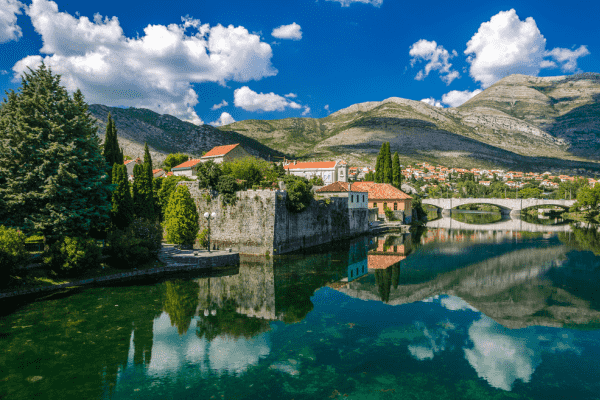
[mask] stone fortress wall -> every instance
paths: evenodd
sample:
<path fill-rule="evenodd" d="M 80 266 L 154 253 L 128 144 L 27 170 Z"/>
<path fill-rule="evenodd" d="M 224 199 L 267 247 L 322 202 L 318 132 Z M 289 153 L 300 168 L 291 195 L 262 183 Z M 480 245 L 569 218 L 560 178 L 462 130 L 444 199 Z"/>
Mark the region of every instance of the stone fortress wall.
<path fill-rule="evenodd" d="M 208 190 L 198 189 L 197 182 L 180 182 L 188 187 L 197 207 L 200 218 L 200 231 L 209 225 L 203 215 L 206 212 L 218 214 L 215 220 L 211 220 L 211 243 L 221 248 L 231 248 L 235 251 L 246 254 L 265 254 L 276 255 L 356 236 L 368 231 L 368 209 L 348 209 L 348 198 L 334 198 L 327 200 L 314 200 L 306 210 L 300 213 L 290 213 L 285 205 L 287 192 L 282 190 L 250 190 L 236 192 L 237 200 L 235 205 L 223 206 L 220 196 L 211 197 Z"/>

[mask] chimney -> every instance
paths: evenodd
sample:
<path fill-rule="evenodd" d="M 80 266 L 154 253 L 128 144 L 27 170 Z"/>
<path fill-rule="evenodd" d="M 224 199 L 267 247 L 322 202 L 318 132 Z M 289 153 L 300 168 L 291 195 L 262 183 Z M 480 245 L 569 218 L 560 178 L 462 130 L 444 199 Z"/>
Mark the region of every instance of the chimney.
<path fill-rule="evenodd" d="M 298 164 L 297 163 L 297 160 L 294 160 L 294 165 Z"/>

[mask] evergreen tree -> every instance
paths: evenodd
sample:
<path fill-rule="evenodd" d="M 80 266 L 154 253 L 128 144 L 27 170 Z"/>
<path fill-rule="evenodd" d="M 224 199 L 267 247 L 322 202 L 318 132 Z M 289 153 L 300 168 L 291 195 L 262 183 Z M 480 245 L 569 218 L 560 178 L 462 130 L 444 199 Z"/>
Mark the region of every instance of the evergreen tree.
<path fill-rule="evenodd" d="M 392 167 L 392 183 L 395 187 L 400 188 L 402 183 L 402 177 L 399 159 L 399 155 L 396 151 L 393 156 Z"/>
<path fill-rule="evenodd" d="M 189 190 L 186 185 L 178 185 L 170 198 L 165 215 L 165 223 L 167 234 L 167 241 L 171 243 L 189 246 L 193 244 L 198 233 L 199 227 L 198 214 L 195 203 L 191 197 Z"/>
<path fill-rule="evenodd" d="M 133 195 L 134 213 L 136 217 L 153 221 L 155 217 L 153 204 L 154 200 L 152 195 L 152 191 L 147 189 L 153 184 L 148 181 L 148 175 L 147 170 L 148 164 L 141 164 L 143 165 L 135 164 L 133 171 L 134 175 L 133 190 Z"/>
<path fill-rule="evenodd" d="M 385 146 L 385 152 L 383 156 L 384 164 L 384 171 L 383 182 L 386 183 L 392 183 L 393 172 L 392 169 L 392 161 L 390 147 L 390 143 L 386 141 Z"/>
<path fill-rule="evenodd" d="M 163 168 L 166 172 L 170 172 L 172 168 L 185 162 L 189 160 L 189 156 L 185 154 L 179 153 L 171 153 L 173 154 L 169 154 L 163 162 Z"/>
<path fill-rule="evenodd" d="M 112 181 L 112 167 L 115 163 L 119 164 L 123 164 L 123 153 L 118 144 L 117 133 L 116 127 L 111 115 L 109 111 L 108 116 L 104 145 L 103 154 L 109 167 L 108 173 L 109 175 L 109 181 Z"/>
<path fill-rule="evenodd" d="M 382 145 L 378 154 L 376 163 L 375 172 L 375 182 L 377 183 L 381 183 L 383 182 L 384 174 L 384 156 L 383 158 L 385 151 L 385 143 L 382 143 Z"/>
<path fill-rule="evenodd" d="M 154 201 L 153 178 L 154 180 L 153 172 L 153 168 L 151 156 L 148 147 L 147 143 L 145 143 L 145 146 L 143 163 L 147 176 L 147 187 L 146 189 L 148 193 L 148 199 L 152 204 L 151 211 L 152 215 L 150 215 L 148 219 L 152 221 L 156 219 L 156 215 L 154 205 Z"/>
<path fill-rule="evenodd" d="M 133 220 L 134 216 L 133 203 L 126 169 L 126 165 L 114 163 L 112 172 L 113 180 L 112 182 L 115 186 L 112 196 L 112 206 L 111 217 L 113 225 L 120 229 L 125 229 Z"/>
<path fill-rule="evenodd" d="M 18 92 L 10 91 L 0 107 L 0 224 L 35 232 L 40 231 L 52 241 L 64 235 L 85 236 L 92 227 L 101 228 L 109 222 L 111 184 L 106 179 L 107 165 L 102 153 L 94 121 L 88 112 L 88 107 L 78 89 L 71 98 L 65 87 L 60 85 L 60 76 L 55 74 L 43 64 L 38 69 L 23 73 L 21 87 Z"/>

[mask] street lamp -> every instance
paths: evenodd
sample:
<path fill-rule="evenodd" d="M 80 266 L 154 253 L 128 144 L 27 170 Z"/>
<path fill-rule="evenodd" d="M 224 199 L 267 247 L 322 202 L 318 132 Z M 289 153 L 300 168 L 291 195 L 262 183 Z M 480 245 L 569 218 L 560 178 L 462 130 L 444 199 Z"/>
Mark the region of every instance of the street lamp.
<path fill-rule="evenodd" d="M 208 222 L 208 252 L 210 252 L 210 220 L 216 218 L 216 214 L 214 211 L 211 215 L 207 212 L 205 212 L 204 215 Z"/>

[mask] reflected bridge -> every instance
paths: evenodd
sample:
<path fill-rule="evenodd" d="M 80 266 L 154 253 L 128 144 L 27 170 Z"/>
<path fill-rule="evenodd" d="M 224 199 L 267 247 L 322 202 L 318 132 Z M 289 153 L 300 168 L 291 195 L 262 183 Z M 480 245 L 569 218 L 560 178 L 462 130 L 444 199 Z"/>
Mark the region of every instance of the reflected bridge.
<path fill-rule="evenodd" d="M 551 232 L 572 232 L 572 228 L 569 224 L 559 225 L 544 225 L 531 223 L 518 219 L 510 219 L 488 224 L 472 224 L 458 221 L 449 217 L 445 217 L 432 221 L 428 221 L 425 226 L 429 228 L 439 228 L 461 230 L 469 230 L 500 231 L 515 231 L 538 232 L 544 233 Z"/>
<path fill-rule="evenodd" d="M 473 204 L 485 204 L 494 205 L 500 208 L 502 214 L 520 214 L 521 211 L 528 208 L 538 206 L 559 206 L 563 208 L 568 208 L 575 204 L 576 200 L 557 200 L 535 199 L 509 199 L 487 198 L 440 198 L 436 199 L 423 199 L 421 204 L 426 204 L 434 206 L 442 210 L 442 214 L 449 214 L 453 208 L 464 205 Z"/>

